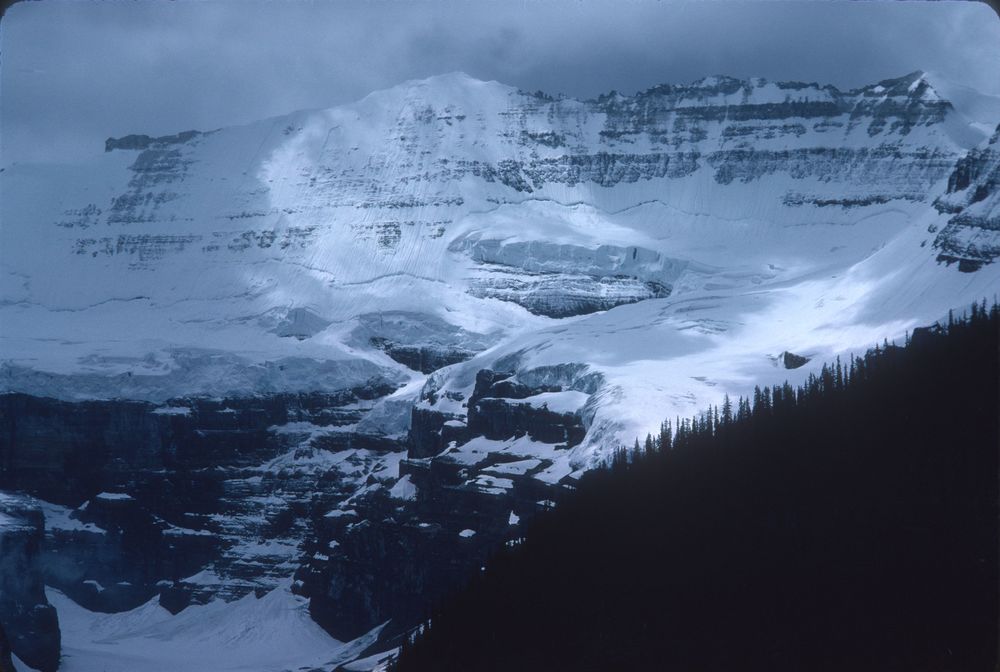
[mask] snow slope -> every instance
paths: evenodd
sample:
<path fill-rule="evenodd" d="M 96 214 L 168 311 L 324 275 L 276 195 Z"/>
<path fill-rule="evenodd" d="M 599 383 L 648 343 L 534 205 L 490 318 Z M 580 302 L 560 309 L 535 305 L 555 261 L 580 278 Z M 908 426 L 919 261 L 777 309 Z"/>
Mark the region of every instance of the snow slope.
<path fill-rule="evenodd" d="M 305 599 L 292 595 L 287 582 L 258 599 L 252 593 L 230 604 L 220 601 L 189 607 L 174 617 L 154 600 L 133 610 L 114 614 L 98 614 L 84 609 L 56 590 L 49 589 L 48 598 L 59 612 L 63 656 L 60 668 L 66 672 L 176 672 L 180 670 L 259 672 L 320 668 L 328 669 L 355 658 L 374 641 L 380 628 L 350 643 L 342 643 L 333 639 L 310 619 Z"/>

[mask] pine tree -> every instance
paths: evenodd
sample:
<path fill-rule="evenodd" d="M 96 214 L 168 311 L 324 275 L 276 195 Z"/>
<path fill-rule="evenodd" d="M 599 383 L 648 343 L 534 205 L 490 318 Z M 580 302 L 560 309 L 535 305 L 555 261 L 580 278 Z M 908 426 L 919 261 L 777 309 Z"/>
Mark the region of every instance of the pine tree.
<path fill-rule="evenodd" d="M 661 423 L 660 432 L 660 452 L 668 452 L 672 447 L 671 425 L 669 420 L 666 420 Z"/>

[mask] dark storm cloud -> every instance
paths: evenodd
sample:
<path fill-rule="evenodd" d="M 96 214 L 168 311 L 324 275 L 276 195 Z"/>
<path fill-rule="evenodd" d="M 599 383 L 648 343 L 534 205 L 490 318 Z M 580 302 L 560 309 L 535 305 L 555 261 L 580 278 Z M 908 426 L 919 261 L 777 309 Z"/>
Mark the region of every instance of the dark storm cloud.
<path fill-rule="evenodd" d="M 0 25 L 3 59 L 0 69 L 1 161 L 70 160 L 101 151 L 105 137 L 136 132 L 162 134 L 190 128 L 209 129 L 301 109 L 333 106 L 409 79 L 458 70 L 525 88 L 588 97 L 613 89 L 631 93 L 664 82 L 684 82 L 710 74 L 821 81 L 847 88 L 921 69 L 1000 95 L 1000 20 L 984 5 L 960 2 L 662 2 L 631 0 L 498 0 L 267 2 L 217 0 L 131 3 L 45 0 L 13 6 Z"/>

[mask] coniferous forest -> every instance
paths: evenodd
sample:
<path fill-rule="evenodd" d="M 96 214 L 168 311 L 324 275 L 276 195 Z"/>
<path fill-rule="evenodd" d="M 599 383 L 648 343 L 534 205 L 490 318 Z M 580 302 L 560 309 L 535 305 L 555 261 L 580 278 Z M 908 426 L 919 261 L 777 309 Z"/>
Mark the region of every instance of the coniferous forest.
<path fill-rule="evenodd" d="M 619 453 L 610 468 L 592 473 L 554 511 L 539 518 L 521 541 L 499 553 L 470 585 L 435 608 L 414 642 L 405 644 L 396 665 L 399 672 L 464 670 L 765 670 L 994 671 L 997 665 L 998 559 L 998 411 L 1000 311 L 983 303 L 961 318 L 913 332 L 904 345 L 885 344 L 852 361 L 831 363 L 799 389 L 787 385 L 756 391 L 752 399 L 731 400 L 692 419 L 666 421 L 660 435 Z"/>

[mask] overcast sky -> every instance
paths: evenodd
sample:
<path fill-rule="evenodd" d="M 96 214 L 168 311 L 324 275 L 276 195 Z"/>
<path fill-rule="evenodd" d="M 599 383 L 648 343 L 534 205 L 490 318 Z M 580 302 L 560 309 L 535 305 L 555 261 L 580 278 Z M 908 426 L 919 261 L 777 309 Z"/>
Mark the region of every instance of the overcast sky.
<path fill-rule="evenodd" d="M 0 22 L 0 162 L 74 161 L 102 151 L 105 138 L 133 133 L 164 134 L 193 128 L 207 130 L 302 109 L 334 106 L 410 79 L 458 70 L 524 88 L 588 97 L 614 89 L 629 93 L 663 82 L 687 82 L 710 73 L 825 82 L 848 88 L 922 69 L 979 90 L 1000 95 L 1000 18 L 983 4 L 963 2 L 848 2 L 592 0 L 345 0 L 312 1 L 196 0 L 119 2 L 90 0 L 46 0 L 16 4 Z"/>

